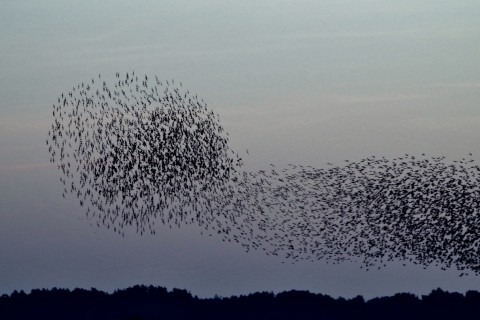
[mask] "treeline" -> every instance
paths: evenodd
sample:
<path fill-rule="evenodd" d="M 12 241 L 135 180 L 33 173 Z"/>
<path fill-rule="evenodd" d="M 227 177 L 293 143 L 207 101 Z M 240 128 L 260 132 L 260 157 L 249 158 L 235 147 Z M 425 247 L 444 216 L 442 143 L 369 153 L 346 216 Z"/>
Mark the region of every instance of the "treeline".
<path fill-rule="evenodd" d="M 420 297 L 407 293 L 402 293 L 389 297 L 377 298 L 367 301 L 361 296 L 351 299 L 339 298 L 335 299 L 327 295 L 311 293 L 307 291 L 291 291 L 275 294 L 266 292 L 223 298 L 218 297 L 205 299 L 192 296 L 188 291 L 176 289 L 169 291 L 164 287 L 142 286 L 135 286 L 124 290 L 118 290 L 111 294 L 96 290 L 74 289 L 36 289 L 28 293 L 15 291 L 9 295 L 4 294 L 0 298 L 0 319 L 113 319 L 117 320 L 180 319 L 336 319 L 467 319 L 480 317 L 480 293 L 476 291 L 468 291 L 465 295 L 458 293 L 451 293 L 436 289 L 428 295 Z"/>

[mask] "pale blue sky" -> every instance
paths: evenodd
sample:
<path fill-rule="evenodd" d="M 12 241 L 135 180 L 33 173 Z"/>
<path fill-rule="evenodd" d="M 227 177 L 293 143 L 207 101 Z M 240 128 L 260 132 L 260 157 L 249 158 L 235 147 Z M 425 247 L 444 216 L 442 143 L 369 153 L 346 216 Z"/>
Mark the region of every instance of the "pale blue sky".
<path fill-rule="evenodd" d="M 90 225 L 76 201 L 62 198 L 56 170 L 51 166 L 44 142 L 51 120 L 51 105 L 61 93 L 99 73 L 107 77 L 133 70 L 139 73 L 155 74 L 164 79 L 178 78 L 190 90 L 199 94 L 217 112 L 230 135 L 232 147 L 242 152 L 247 148 L 251 152 L 245 163 L 248 168 L 259 168 L 273 162 L 281 165 L 290 162 L 320 166 L 345 159 L 357 160 L 373 154 L 392 157 L 404 153 L 423 153 L 460 158 L 471 151 L 478 160 L 480 149 L 480 5 L 479 1 L 364 1 L 121 1 L 18 1 L 0 0 L 0 269 L 0 293 L 35 287 L 96 287 L 109 290 L 139 283 L 181 287 L 200 295 L 224 295 L 263 290 L 307 289 L 328 294 L 350 296 L 358 294 L 372 296 L 403 291 L 427 292 L 439 286 L 448 290 L 480 289 L 480 277 L 458 278 L 456 272 L 391 265 L 380 271 L 367 273 L 354 264 L 326 265 L 324 261 L 286 265 L 259 252 L 245 254 L 240 247 L 225 244 L 218 239 L 201 236 L 198 228 L 191 227 L 178 230 L 163 229 L 155 236 L 128 234 L 125 238 Z"/>

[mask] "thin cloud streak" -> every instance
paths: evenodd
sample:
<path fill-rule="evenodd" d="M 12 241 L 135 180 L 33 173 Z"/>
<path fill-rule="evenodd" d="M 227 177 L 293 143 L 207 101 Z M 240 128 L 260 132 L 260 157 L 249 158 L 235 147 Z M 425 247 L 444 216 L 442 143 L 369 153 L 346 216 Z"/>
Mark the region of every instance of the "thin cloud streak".
<path fill-rule="evenodd" d="M 55 165 L 51 163 L 46 162 L 44 163 L 30 163 L 26 164 L 6 165 L 0 165 L 0 171 L 26 171 L 43 169 L 48 168 L 53 168 Z"/>

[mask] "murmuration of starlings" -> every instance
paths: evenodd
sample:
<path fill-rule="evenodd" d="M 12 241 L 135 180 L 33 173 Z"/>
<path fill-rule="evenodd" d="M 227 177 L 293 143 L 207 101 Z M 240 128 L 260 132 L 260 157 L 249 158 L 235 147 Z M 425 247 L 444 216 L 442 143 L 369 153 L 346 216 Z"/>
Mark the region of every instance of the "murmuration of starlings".
<path fill-rule="evenodd" d="M 195 224 L 211 235 L 215 234 L 225 241 L 236 242 L 247 250 L 259 249 L 288 261 L 319 260 L 335 263 L 346 261 L 360 261 L 365 268 L 380 267 L 389 261 L 408 261 L 426 267 L 434 263 L 444 269 L 455 267 L 464 274 L 480 272 L 480 167 L 470 154 L 460 160 L 450 161 L 444 156 L 408 155 L 390 159 L 372 156 L 358 161 L 346 161 L 344 165 L 326 165 L 319 168 L 292 164 L 281 168 L 272 164 L 260 171 L 245 171 L 241 156 L 229 146 L 229 136 L 222 126 L 218 115 L 209 108 L 204 100 L 184 89 L 181 82 L 160 80 L 156 76 L 138 75 L 133 72 L 124 75 L 116 74 L 108 84 L 100 75 L 72 87 L 71 91 L 61 94 L 53 105 L 53 121 L 46 141 L 51 160 L 59 169 L 64 197 L 73 195 L 85 209 L 86 215 L 100 227 L 105 227 L 122 234 L 130 227 L 141 233 L 155 233 L 155 223 L 172 226 Z"/>

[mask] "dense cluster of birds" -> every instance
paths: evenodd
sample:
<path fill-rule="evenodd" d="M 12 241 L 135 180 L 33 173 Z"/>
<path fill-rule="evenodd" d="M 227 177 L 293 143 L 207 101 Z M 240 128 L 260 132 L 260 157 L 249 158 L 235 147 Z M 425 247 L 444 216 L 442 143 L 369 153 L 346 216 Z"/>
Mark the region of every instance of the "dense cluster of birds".
<path fill-rule="evenodd" d="M 72 193 L 97 223 L 122 234 L 129 225 L 141 233 L 155 231 L 154 223 L 158 221 L 166 225 L 198 224 L 211 234 L 217 234 L 227 241 L 234 241 L 248 249 L 257 249 L 292 260 L 361 261 L 366 268 L 379 267 L 388 261 L 408 261 L 427 266 L 433 263 L 445 268 L 455 267 L 466 272 L 480 273 L 480 167 L 470 154 L 461 160 L 450 161 L 444 157 L 435 157 L 408 155 L 392 159 L 372 157 L 358 161 L 346 161 L 344 165 L 329 165 L 323 168 L 295 165 L 280 168 L 271 163 L 266 169 L 253 172 L 244 170 L 241 156 L 229 147 L 228 134 L 221 125 L 218 115 L 208 108 L 206 103 L 174 81 L 160 81 L 157 77 L 139 76 L 132 72 L 122 76 L 117 73 L 112 87 L 99 76 L 90 81 L 74 86 L 70 92 L 62 94 L 53 106 L 53 121 L 47 140 L 51 161 L 60 169 L 65 196 Z"/>

